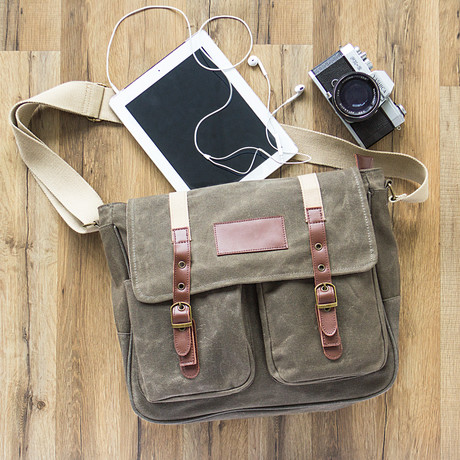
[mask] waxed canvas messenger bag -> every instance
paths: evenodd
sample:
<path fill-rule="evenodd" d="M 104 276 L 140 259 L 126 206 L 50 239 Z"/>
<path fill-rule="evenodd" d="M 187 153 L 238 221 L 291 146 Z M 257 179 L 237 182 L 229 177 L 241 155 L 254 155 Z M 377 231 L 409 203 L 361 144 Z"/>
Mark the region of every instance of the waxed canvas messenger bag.
<path fill-rule="evenodd" d="M 368 151 L 341 140 L 297 127 L 283 126 L 302 152 L 312 156 L 312 163 L 332 166 L 340 169 L 297 177 L 241 182 L 130 200 L 126 203 L 103 204 L 96 192 L 69 166 L 28 129 L 31 118 L 40 105 L 112 122 L 118 122 L 108 105 L 113 90 L 88 82 L 69 82 L 16 105 L 10 115 L 21 156 L 59 213 L 73 229 L 81 233 L 100 231 L 112 277 L 112 294 L 115 320 L 124 363 L 127 385 L 133 408 L 138 415 L 152 422 L 174 423 L 335 409 L 384 393 L 395 380 L 398 364 L 398 331 L 400 296 L 398 254 L 388 209 L 388 201 L 423 202 L 427 196 L 427 171 L 423 164 L 408 155 Z M 408 179 L 419 185 L 410 195 L 396 196 L 384 176 Z"/>

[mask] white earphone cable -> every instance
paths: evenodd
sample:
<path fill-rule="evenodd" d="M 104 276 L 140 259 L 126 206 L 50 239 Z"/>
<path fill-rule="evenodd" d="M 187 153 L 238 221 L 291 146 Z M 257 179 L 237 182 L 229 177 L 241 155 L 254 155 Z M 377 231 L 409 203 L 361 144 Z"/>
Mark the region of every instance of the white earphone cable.
<path fill-rule="evenodd" d="M 116 24 L 112 32 L 108 45 L 106 55 L 106 75 L 109 83 L 115 93 L 119 92 L 118 88 L 114 85 L 110 77 L 109 66 L 109 59 L 110 51 L 115 34 L 118 28 L 123 21 L 129 17 L 138 13 L 144 11 L 151 9 L 165 9 L 173 11 L 178 13 L 182 15 L 186 22 L 188 31 L 189 39 L 192 35 L 190 21 L 183 11 L 177 8 L 172 6 L 162 5 L 151 5 L 142 7 L 132 11 L 123 16 Z"/>
<path fill-rule="evenodd" d="M 219 68 L 216 64 L 215 68 L 207 66 L 200 61 L 193 50 L 192 53 L 197 63 L 203 68 L 210 71 L 220 71 L 226 77 L 229 87 L 229 96 L 225 104 L 202 118 L 197 124 L 194 131 L 194 143 L 197 150 L 202 156 L 212 163 L 240 175 L 245 175 L 251 171 L 259 152 L 281 165 L 286 164 L 296 164 L 305 163 L 311 160 L 310 155 L 300 154 L 308 158 L 308 160 L 296 162 L 292 162 L 280 161 L 260 147 L 247 146 L 238 149 L 223 157 L 215 157 L 202 151 L 199 147 L 198 142 L 198 132 L 199 128 L 204 121 L 226 108 L 231 101 L 233 94 L 233 87 L 228 77 L 225 72 L 235 68 L 241 64 L 247 59 L 251 52 L 253 47 L 253 35 L 247 23 L 242 19 L 235 16 L 227 15 L 218 15 L 210 18 L 203 22 L 198 31 L 203 30 L 206 25 L 215 20 L 220 19 L 230 19 L 235 20 L 243 24 L 249 34 L 250 40 L 250 46 L 245 56 L 235 64 L 225 68 Z M 109 59 L 110 51 L 116 31 L 122 22 L 129 17 L 143 11 L 151 9 L 167 9 L 181 14 L 186 21 L 189 40 L 192 36 L 190 21 L 183 11 L 175 7 L 166 5 L 150 5 L 133 10 L 122 17 L 116 24 L 113 30 L 108 44 L 106 56 L 106 73 L 108 81 L 115 93 L 120 92 L 110 78 L 109 65 Z M 253 157 L 249 167 L 244 171 L 239 171 L 227 165 L 218 163 L 217 162 L 228 160 L 239 153 L 247 150 L 253 150 Z M 275 111 L 271 112 L 270 116 L 265 126 L 265 131 L 266 137 L 271 147 L 282 154 L 281 146 L 278 146 L 278 138 L 275 136 L 276 147 L 270 140 L 268 130 L 268 125 L 271 121 L 272 117 L 284 106 L 296 98 L 301 94 L 296 94 L 278 107 Z M 267 107 L 269 111 L 271 97 L 271 87 L 269 78 L 266 72 L 263 72 L 268 85 Z M 211 57 L 207 56 L 213 64 L 215 64 Z"/>

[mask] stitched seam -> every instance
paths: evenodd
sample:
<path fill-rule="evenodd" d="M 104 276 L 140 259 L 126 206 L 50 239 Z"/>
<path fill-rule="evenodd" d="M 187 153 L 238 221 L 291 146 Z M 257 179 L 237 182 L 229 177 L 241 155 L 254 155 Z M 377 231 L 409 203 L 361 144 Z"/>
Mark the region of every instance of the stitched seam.
<path fill-rule="evenodd" d="M 194 360 L 196 362 L 197 360 L 195 355 L 196 337 L 195 335 L 195 340 L 193 340 L 192 336 L 195 332 L 193 325 L 192 325 L 190 329 L 190 348 L 189 352 L 191 355 L 191 360 L 187 362 L 183 362 L 183 359 L 185 359 L 185 356 L 180 358 L 180 363 L 184 365 L 185 366 L 195 365 Z"/>
<path fill-rule="evenodd" d="M 267 217 L 253 218 L 247 219 L 237 220 L 225 222 L 215 223 L 212 225 L 217 226 L 222 225 L 226 225 L 243 222 L 254 221 L 272 219 L 281 219 L 283 222 L 284 224 L 284 217 L 282 216 L 271 216 Z"/>
<path fill-rule="evenodd" d="M 190 348 L 190 344 L 188 349 L 186 348 L 182 348 L 178 343 L 178 335 L 182 333 L 183 332 L 177 332 L 173 329 L 174 344 L 177 352 L 185 352 L 188 354 Z M 182 331 L 186 332 L 188 336 L 188 339 L 187 339 L 190 343 L 190 330 L 186 331 Z"/>
<path fill-rule="evenodd" d="M 134 280 L 138 280 L 137 260 L 136 249 L 136 239 L 134 229 L 134 217 L 135 213 L 136 201 L 134 200 L 127 204 L 132 204 L 131 215 L 129 221 L 129 227 L 131 239 L 132 247 L 133 261 L 132 265 L 134 277 L 133 276 Z M 129 245 L 130 238 L 128 238 L 128 247 Z M 138 292 L 141 292 L 140 288 Z"/>
<path fill-rule="evenodd" d="M 369 247 L 371 254 L 375 253 L 372 243 L 371 235 L 370 226 L 368 219 L 368 218 L 364 204 L 364 199 L 360 185 L 359 181 L 358 180 L 357 173 L 355 168 L 353 168 L 352 171 L 353 176 L 355 180 L 360 198 L 361 203 L 361 207 L 363 211 L 364 218 L 367 231 L 367 234 Z"/>
<path fill-rule="evenodd" d="M 218 255 L 234 255 L 246 253 L 254 253 L 267 251 L 288 249 L 288 245 L 285 245 L 281 246 L 262 248 L 256 248 L 243 250 L 229 251 L 224 252 L 219 250 L 217 251 Z"/>
<path fill-rule="evenodd" d="M 304 208 L 305 218 L 306 222 L 308 222 L 307 209 L 305 205 L 306 203 L 306 197 L 304 191 L 304 190 L 300 181 L 300 176 L 298 176 L 298 183 L 300 187 L 302 196 L 303 204 L 304 204 Z"/>
<path fill-rule="evenodd" d="M 188 227 L 182 227 L 173 229 L 172 230 L 174 238 L 174 243 L 185 243 L 189 241 L 189 236 Z M 178 231 L 179 230 L 185 230 L 186 232 L 186 240 L 177 240 L 176 237 L 176 231 Z"/>
<path fill-rule="evenodd" d="M 336 327 L 331 326 L 331 328 L 326 327 L 328 326 L 323 325 L 323 323 L 321 320 L 321 328 L 328 337 L 332 337 L 337 332 L 338 328 Z M 328 313 L 332 313 L 332 308 L 330 312 L 326 312 L 322 315 L 327 315 Z M 321 313 L 320 311 L 320 318 L 322 318 Z"/>
<path fill-rule="evenodd" d="M 86 115 L 88 115 L 88 110 L 90 97 L 89 99 L 88 94 L 89 94 L 91 87 L 87 84 L 85 84 L 85 93 L 82 106 L 83 108 L 82 112 Z"/>
<path fill-rule="evenodd" d="M 98 113 L 97 118 L 100 118 L 101 113 L 102 105 L 104 99 L 105 89 L 102 85 L 101 87 L 102 91 L 102 96 L 101 96 L 99 105 L 98 109 Z"/>
<path fill-rule="evenodd" d="M 324 216 L 323 213 L 323 208 L 319 207 L 313 207 L 311 208 L 305 208 L 305 210 L 307 218 L 307 223 L 321 223 L 325 222 Z M 310 210 L 319 210 L 320 212 L 320 219 L 322 220 L 314 221 L 310 218 Z"/>

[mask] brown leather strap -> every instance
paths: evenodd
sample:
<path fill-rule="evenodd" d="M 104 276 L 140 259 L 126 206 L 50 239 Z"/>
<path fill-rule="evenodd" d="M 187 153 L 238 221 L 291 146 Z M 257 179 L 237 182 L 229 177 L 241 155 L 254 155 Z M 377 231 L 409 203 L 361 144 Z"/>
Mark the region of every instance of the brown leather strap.
<path fill-rule="evenodd" d="M 324 354 L 328 359 L 335 360 L 341 357 L 343 349 L 339 333 L 336 310 L 337 310 L 337 300 L 335 287 L 332 283 L 330 264 L 327 245 L 325 223 L 322 206 L 313 208 L 306 208 L 306 214 L 309 231 L 315 286 L 316 308 L 316 312 L 322 345 Z"/>
<path fill-rule="evenodd" d="M 191 258 L 190 233 L 188 228 L 172 229 L 172 234 L 174 253 L 173 282 L 173 304 L 171 307 L 171 322 L 173 330 L 174 343 L 175 349 L 179 357 L 180 367 L 182 374 L 187 378 L 191 379 L 196 377 L 199 372 L 199 363 L 198 359 L 195 322 L 192 317 L 192 309 L 190 303 L 190 284 Z"/>
<path fill-rule="evenodd" d="M 374 168 L 373 167 L 374 161 L 373 157 L 359 154 L 355 154 L 355 156 L 356 164 L 359 170 L 370 169 Z"/>

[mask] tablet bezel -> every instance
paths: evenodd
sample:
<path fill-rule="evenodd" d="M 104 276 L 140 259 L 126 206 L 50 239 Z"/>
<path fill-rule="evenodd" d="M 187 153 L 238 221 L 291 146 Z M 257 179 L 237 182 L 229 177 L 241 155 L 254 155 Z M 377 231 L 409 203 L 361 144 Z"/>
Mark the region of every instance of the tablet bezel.
<path fill-rule="evenodd" d="M 125 88 L 112 97 L 108 104 L 177 192 L 191 190 L 168 160 L 129 111 L 126 106 L 133 100 L 171 71 L 201 47 L 221 70 L 233 66 L 230 62 L 206 32 L 202 30 L 198 32 Z M 234 88 L 241 96 L 265 126 L 270 121 L 268 130 L 273 136 L 278 138 L 283 150 L 283 156 L 278 152 L 273 153 L 274 161 L 268 158 L 248 174 L 241 178 L 241 181 L 248 180 L 264 179 L 275 171 L 282 165 L 277 162 L 284 163 L 294 156 L 298 151 L 297 147 L 274 117 L 270 118 L 270 112 L 235 68 L 223 70 Z"/>

